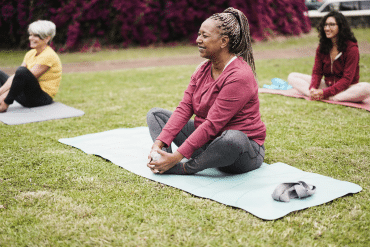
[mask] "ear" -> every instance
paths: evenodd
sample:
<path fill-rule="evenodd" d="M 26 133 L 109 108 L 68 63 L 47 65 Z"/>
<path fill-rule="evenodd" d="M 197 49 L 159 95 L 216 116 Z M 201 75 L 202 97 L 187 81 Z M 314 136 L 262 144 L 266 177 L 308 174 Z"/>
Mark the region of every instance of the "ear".
<path fill-rule="evenodd" d="M 228 47 L 229 41 L 230 41 L 228 36 L 227 35 L 223 35 L 221 38 L 221 48 L 223 49 Z"/>
<path fill-rule="evenodd" d="M 51 36 L 47 36 L 44 40 L 45 40 L 48 45 L 50 40 L 51 40 Z"/>

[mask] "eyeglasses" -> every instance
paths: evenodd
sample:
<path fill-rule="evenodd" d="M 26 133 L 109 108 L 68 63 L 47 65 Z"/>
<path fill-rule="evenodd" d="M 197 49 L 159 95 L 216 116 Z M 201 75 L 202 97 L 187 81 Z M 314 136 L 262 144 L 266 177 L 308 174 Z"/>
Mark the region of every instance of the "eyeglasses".
<path fill-rule="evenodd" d="M 326 23 L 325 22 L 324 27 L 328 27 L 327 26 L 331 28 L 337 25 L 336 23 Z"/>

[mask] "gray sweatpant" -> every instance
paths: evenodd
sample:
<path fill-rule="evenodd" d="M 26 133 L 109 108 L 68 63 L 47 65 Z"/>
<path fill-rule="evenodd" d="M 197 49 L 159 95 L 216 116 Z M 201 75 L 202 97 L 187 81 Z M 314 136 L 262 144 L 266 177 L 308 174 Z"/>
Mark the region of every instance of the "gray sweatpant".
<path fill-rule="evenodd" d="M 265 151 L 264 145 L 260 146 L 254 141 L 249 139 L 245 133 L 237 130 L 227 130 L 214 140 L 210 141 L 194 152 L 190 160 L 185 163 L 179 163 L 165 173 L 180 174 L 193 174 L 208 168 L 216 167 L 223 172 L 235 174 L 244 173 L 259 168 L 262 164 L 264 159 Z M 152 108 L 147 115 L 147 122 L 151 137 L 154 142 L 159 135 L 172 114 L 171 111 L 160 108 Z M 178 134 L 173 141 L 175 145 L 179 147 L 191 134 L 195 129 L 193 120 L 189 120 L 188 122 Z M 164 151 L 172 152 L 171 147 L 167 147 Z"/>

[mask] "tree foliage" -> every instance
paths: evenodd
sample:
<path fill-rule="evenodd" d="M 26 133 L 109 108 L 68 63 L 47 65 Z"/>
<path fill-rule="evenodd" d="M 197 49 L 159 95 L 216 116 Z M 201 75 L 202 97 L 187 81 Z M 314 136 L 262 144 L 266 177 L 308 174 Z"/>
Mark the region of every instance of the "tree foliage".
<path fill-rule="evenodd" d="M 303 14 L 306 8 L 303 0 L 166 0 L 61 0 L 57 1 L 39 0 L 0 0 L 1 11 L 0 16 L 0 48 L 27 48 L 28 41 L 27 27 L 32 22 L 39 19 L 53 20 L 57 27 L 57 34 L 53 42 L 54 47 L 60 51 L 79 50 L 94 47 L 98 48 L 102 45 L 116 45 L 125 47 L 132 44 L 144 46 L 155 43 L 163 43 L 187 40 L 194 42 L 197 31 L 204 20 L 214 13 L 220 12 L 231 6 L 244 12 L 250 23 L 252 37 L 257 40 L 264 39 L 269 36 L 278 34 L 289 35 L 296 35 L 307 32 L 311 29 L 310 20 Z"/>

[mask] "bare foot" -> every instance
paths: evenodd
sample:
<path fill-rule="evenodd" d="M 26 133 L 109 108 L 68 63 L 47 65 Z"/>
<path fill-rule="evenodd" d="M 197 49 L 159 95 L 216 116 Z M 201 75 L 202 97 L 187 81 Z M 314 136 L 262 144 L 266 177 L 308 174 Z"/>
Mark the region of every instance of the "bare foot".
<path fill-rule="evenodd" d="M 0 113 L 5 112 L 6 112 L 9 106 L 10 105 L 6 104 L 4 101 L 0 103 Z"/>

